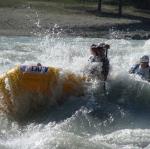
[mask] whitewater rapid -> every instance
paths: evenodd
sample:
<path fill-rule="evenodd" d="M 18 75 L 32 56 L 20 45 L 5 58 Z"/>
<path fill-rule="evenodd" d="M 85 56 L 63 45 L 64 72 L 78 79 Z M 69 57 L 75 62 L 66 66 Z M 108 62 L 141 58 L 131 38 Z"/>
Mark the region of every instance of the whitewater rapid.
<path fill-rule="evenodd" d="M 71 97 L 64 105 L 53 107 L 46 111 L 40 113 L 30 119 L 25 119 L 24 122 L 18 122 L 1 112 L 0 119 L 0 148 L 3 149 L 48 149 L 46 148 L 55 149 L 102 149 L 100 148 L 108 149 L 112 148 L 131 149 L 150 148 L 150 118 L 149 114 L 150 100 L 150 85 L 146 82 L 137 77 L 128 75 L 128 71 L 132 64 L 136 63 L 141 56 L 146 54 L 150 56 L 149 52 L 150 44 L 150 40 L 135 40 L 113 39 L 89 38 L 64 38 L 47 36 L 37 37 L 4 37 L 0 36 L 0 72 L 3 73 L 16 65 L 25 64 L 37 64 L 39 61 L 42 65 L 49 66 L 59 67 L 67 71 L 71 71 L 78 74 L 82 74 L 83 70 L 87 63 L 88 58 L 90 55 L 89 46 L 94 43 L 105 42 L 110 44 L 111 48 L 108 53 L 108 57 L 110 61 L 111 68 L 108 81 L 107 82 L 107 98 L 101 93 L 101 89 L 94 81 L 92 86 L 88 86 L 87 93 L 84 97 Z"/>

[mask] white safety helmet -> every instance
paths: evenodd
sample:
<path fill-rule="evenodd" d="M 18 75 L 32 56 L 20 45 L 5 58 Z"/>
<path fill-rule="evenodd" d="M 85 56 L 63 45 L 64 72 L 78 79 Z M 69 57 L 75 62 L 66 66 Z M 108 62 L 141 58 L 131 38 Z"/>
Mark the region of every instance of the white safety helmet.
<path fill-rule="evenodd" d="M 149 63 L 149 56 L 145 55 L 141 57 L 140 60 L 141 64 L 142 62 L 145 63 Z"/>

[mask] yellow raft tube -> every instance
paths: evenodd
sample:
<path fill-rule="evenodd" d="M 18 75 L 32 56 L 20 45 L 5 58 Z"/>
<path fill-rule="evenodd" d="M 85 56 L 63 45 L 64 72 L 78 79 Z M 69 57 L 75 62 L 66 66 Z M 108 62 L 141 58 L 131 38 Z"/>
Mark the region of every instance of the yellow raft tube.
<path fill-rule="evenodd" d="M 0 105 L 1 110 L 5 111 L 5 112 L 17 117 L 23 117 L 31 112 L 35 112 L 47 107 L 47 106 L 54 105 L 63 101 L 70 96 L 80 96 L 84 94 L 84 86 L 85 78 L 83 77 L 70 72 L 63 72 L 61 69 L 53 67 L 37 66 L 32 66 L 22 65 L 14 68 L 10 70 L 6 73 L 0 76 L 0 94 L 1 100 Z"/>

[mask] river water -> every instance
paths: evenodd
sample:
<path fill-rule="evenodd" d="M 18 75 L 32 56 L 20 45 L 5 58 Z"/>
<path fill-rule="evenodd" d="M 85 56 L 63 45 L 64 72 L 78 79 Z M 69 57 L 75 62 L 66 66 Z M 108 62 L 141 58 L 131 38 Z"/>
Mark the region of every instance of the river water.
<path fill-rule="evenodd" d="M 35 64 L 39 62 L 46 66 L 53 66 L 58 67 L 80 74 L 86 65 L 90 53 L 89 48 L 92 43 L 107 42 L 111 47 L 108 53 L 111 67 L 109 77 L 106 83 L 106 93 L 104 94 L 101 87 L 97 86 L 97 82 L 92 82 L 92 85 L 87 86 L 87 90 L 85 95 L 81 97 L 72 97 L 61 106 L 52 107 L 48 110 L 40 113 L 33 118 L 24 120 L 24 122 L 20 123 L 7 115 L 2 113 L 0 115 L 0 148 L 4 149 L 72 149 L 135 149 L 150 148 L 150 117 L 149 113 L 150 101 L 150 85 L 146 82 L 137 77 L 128 75 L 129 68 L 144 54 L 149 54 L 150 40 L 137 40 L 110 39 L 110 40 L 98 38 L 64 38 L 47 36 L 37 37 L 4 37 L 0 36 L 0 72 L 3 73 L 18 64 Z"/>

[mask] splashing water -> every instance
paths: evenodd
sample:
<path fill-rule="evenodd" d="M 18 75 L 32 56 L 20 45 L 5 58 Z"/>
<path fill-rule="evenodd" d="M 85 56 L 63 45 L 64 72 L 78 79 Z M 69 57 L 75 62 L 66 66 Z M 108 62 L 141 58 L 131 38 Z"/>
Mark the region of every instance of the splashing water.
<path fill-rule="evenodd" d="M 19 64 L 36 64 L 38 61 L 44 65 L 58 67 L 77 73 L 82 74 L 82 72 L 87 63 L 87 60 L 90 55 L 89 48 L 92 43 L 106 42 L 111 45 L 111 48 L 108 55 L 110 62 L 111 68 L 108 81 L 107 82 L 108 94 L 106 97 L 101 94 L 101 89 L 96 82 L 91 85 L 87 84 L 88 88 L 86 94 L 82 97 L 73 97 L 63 105 L 59 107 L 52 107 L 47 111 L 40 113 L 31 120 L 27 120 L 22 124 L 16 122 L 4 114 L 0 114 L 0 148 L 12 149 L 13 148 L 23 149 L 34 148 L 73 149 L 78 148 L 85 149 L 97 149 L 102 148 L 106 149 L 115 148 L 120 148 L 125 149 L 130 148 L 134 149 L 149 148 L 150 140 L 149 132 L 150 130 L 149 110 L 150 102 L 149 100 L 150 96 L 150 87 L 148 83 L 128 74 L 129 69 L 142 55 L 147 54 L 149 55 L 149 50 L 150 40 L 145 41 L 145 40 L 138 41 L 134 40 L 117 40 L 113 39 L 109 40 L 97 38 L 54 38 L 50 36 L 43 36 L 39 37 L 0 37 L 0 65 L 1 67 L 0 72 L 2 73 Z"/>

